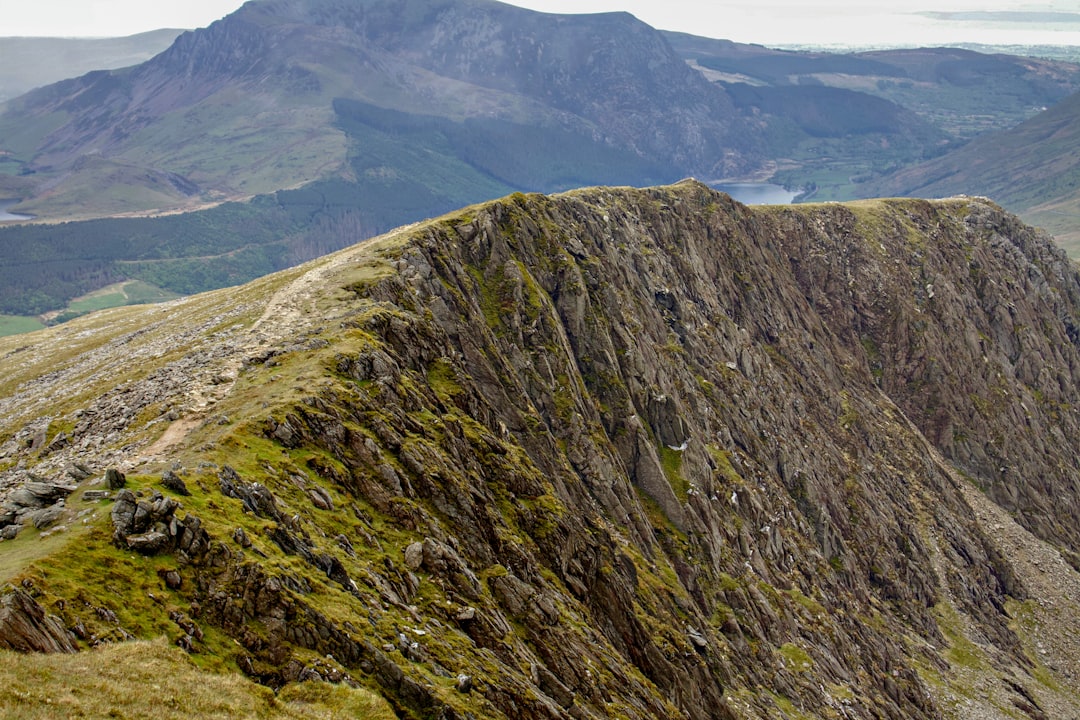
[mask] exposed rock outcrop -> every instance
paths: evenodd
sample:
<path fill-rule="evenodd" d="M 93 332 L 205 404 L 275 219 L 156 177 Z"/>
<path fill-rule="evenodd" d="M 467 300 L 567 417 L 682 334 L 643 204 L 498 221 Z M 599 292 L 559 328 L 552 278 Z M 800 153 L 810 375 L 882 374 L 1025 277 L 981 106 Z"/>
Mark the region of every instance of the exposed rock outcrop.
<path fill-rule="evenodd" d="M 114 542 L 120 547 L 136 551 L 145 555 L 152 555 L 164 552 L 176 552 L 188 562 L 194 559 L 200 559 L 209 549 L 209 537 L 200 520 L 189 513 L 181 519 L 176 516 L 176 511 L 182 506 L 176 500 L 164 497 L 155 491 L 148 500 L 138 498 L 131 490 L 121 490 L 115 497 L 111 512 Z"/>
<path fill-rule="evenodd" d="M 25 652 L 59 652 L 70 653 L 78 651 L 74 637 L 57 617 L 50 615 L 28 594 L 23 589 L 9 587 L 0 590 L 0 648 Z"/>
<path fill-rule="evenodd" d="M 150 572 L 162 614 L 172 606 L 182 648 L 203 652 L 202 628 L 211 626 L 235 641 L 237 665 L 272 687 L 302 678 L 369 679 L 405 717 L 576 718 L 940 718 L 958 695 L 989 718 L 1002 706 L 1074 714 L 1077 685 L 1065 641 L 1033 646 L 1038 619 L 1080 619 L 1080 612 L 1057 596 L 1049 612 L 1046 569 L 1080 586 L 1080 577 L 1043 544 L 1038 565 L 1008 555 L 1023 530 L 971 504 L 972 482 L 1067 556 L 1077 548 L 1068 449 L 1080 442 L 1074 372 L 1080 357 L 1069 328 L 1080 323 L 1080 276 L 1044 238 L 980 199 L 749 209 L 694 182 L 650 190 L 596 189 L 555 197 L 517 196 L 461 212 L 315 264 L 278 283 L 256 327 L 265 344 L 204 353 L 241 370 L 208 417 L 228 415 L 232 422 L 195 424 L 174 458 L 151 457 L 114 497 L 112 552 L 176 555 Z M 179 461 L 200 520 L 151 486 Z M 98 622 L 76 602 L 62 611 L 68 627 Z M 66 463 L 77 449 L 67 446 L 41 462 Z M 994 467 L 1007 451 L 1012 474 Z"/>

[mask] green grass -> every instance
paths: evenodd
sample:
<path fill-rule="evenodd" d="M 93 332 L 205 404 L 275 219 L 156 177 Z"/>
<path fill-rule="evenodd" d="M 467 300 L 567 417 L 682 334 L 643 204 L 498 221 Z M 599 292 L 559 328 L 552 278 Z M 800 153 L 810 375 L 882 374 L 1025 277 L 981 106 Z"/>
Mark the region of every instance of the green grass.
<path fill-rule="evenodd" d="M 793 672 L 798 673 L 809 671 L 814 665 L 813 660 L 807 652 L 798 646 L 792 643 L 785 643 L 777 651 L 785 661 L 785 665 Z"/>
<path fill-rule="evenodd" d="M 53 322 L 65 322 L 94 311 L 130 305 L 159 302 L 179 297 L 179 295 L 138 280 L 114 284 L 72 300 L 62 312 L 55 316 Z"/>
<path fill-rule="evenodd" d="M 126 304 L 127 298 L 125 294 L 121 292 L 109 293 L 101 293 L 99 292 L 71 302 L 68 306 L 67 310 L 74 313 L 81 314 L 107 308 L 120 306 Z"/>
<path fill-rule="evenodd" d="M 949 662 L 953 665 L 976 670 L 984 670 L 988 668 L 986 653 L 969 639 L 965 633 L 961 616 L 951 604 L 945 603 L 939 603 L 934 609 L 938 621 L 938 625 L 948 642 L 948 646 L 945 655 Z"/>
<path fill-rule="evenodd" d="M 681 471 L 683 455 L 682 451 L 661 445 L 658 450 L 659 459 L 664 472 L 673 491 L 682 503 L 687 502 L 690 488 L 690 484 L 683 475 Z"/>
<path fill-rule="evenodd" d="M 24 528 L 15 539 L 0 542 L 0 584 L 8 581 L 16 575 L 25 571 L 28 566 L 54 553 L 80 549 L 90 529 L 89 525 L 77 524 L 66 532 L 56 534 L 42 533 L 31 525 Z M 80 489 L 70 497 L 69 505 L 80 511 L 94 506 L 75 499 L 82 495 Z M 99 511 L 101 518 L 109 513 L 107 507 L 103 512 Z M 60 520 L 61 525 L 66 521 Z"/>
<path fill-rule="evenodd" d="M 35 317 L 8 315 L 0 315 L 0 337 L 20 334 L 30 332 L 41 329 L 45 327 L 43 323 Z"/>
<path fill-rule="evenodd" d="M 176 294 L 162 289 L 144 282 L 136 280 L 128 282 L 123 285 L 123 291 L 126 298 L 126 304 L 138 304 L 158 302 L 176 298 Z"/>

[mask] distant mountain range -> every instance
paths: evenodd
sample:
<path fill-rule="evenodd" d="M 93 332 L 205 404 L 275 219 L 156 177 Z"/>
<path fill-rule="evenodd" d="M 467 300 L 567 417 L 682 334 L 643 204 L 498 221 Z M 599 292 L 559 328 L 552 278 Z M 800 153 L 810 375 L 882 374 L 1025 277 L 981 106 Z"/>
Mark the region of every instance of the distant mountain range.
<path fill-rule="evenodd" d="M 82 75 L 90 71 L 128 67 L 144 62 L 167 48 L 182 31 L 178 29 L 161 29 L 125 37 L 106 38 L 14 37 L 0 37 L 0 102 L 16 97 L 34 88 Z"/>
<path fill-rule="evenodd" d="M 948 50 L 904 51 L 842 55 L 791 52 L 657 31 L 627 14 L 561 15 L 538 13 L 489 0 L 364 0 L 360 2 L 257 0 L 204 30 L 184 33 L 165 52 L 131 69 L 92 73 L 37 90 L 8 104 L 0 118 L 0 194 L 18 198 L 23 212 L 50 217 L 74 218 L 184 208 L 330 179 L 351 181 L 376 194 L 414 194 L 419 217 L 513 190 L 553 191 L 589 184 L 648 184 L 693 175 L 709 180 L 770 174 L 779 167 L 795 170 L 779 179 L 791 185 L 812 184 L 825 199 L 839 165 L 851 176 L 874 175 L 924 159 L 987 129 L 1010 127 L 1080 87 L 1080 71 L 1070 63 Z"/>
<path fill-rule="evenodd" d="M 0 312 L 31 314 L 62 308 L 70 298 L 118 280 L 139 279 L 172 292 L 187 293 L 242 281 L 411 221 L 516 191 L 558 191 L 585 185 L 649 185 L 691 175 L 710 181 L 754 177 L 805 189 L 817 200 L 848 199 L 891 172 L 943 154 L 988 131 L 1013 127 L 1080 89 L 1080 67 L 1066 62 L 938 49 L 849 54 L 792 52 L 658 31 L 627 14 L 561 15 L 538 13 L 489 0 L 253 1 L 206 29 L 183 33 L 162 53 L 134 67 L 98 71 L 43 87 L 0 105 L 0 197 L 18 200 L 12 209 L 48 220 L 112 219 L 46 232 L 33 226 L 0 228 Z M 199 210 L 226 202 L 223 208 L 153 219 L 124 217 Z"/>
<path fill-rule="evenodd" d="M 424 209 L 437 212 L 513 189 L 559 189 L 597 182 L 653 182 L 690 174 L 719 177 L 738 175 L 758 168 L 766 154 L 761 130 L 741 117 L 729 95 L 686 66 L 657 31 L 624 13 L 583 16 L 548 15 L 484 0 L 367 0 L 346 5 L 330 0 L 296 3 L 268 0 L 250 3 L 207 29 L 183 34 L 166 52 L 130 70 L 94 73 L 33 92 L 12 103 L 0 119 L 0 142 L 17 174 L 9 186 L 32 214 L 73 217 L 196 205 L 207 200 L 234 198 L 334 177 L 433 196 Z"/>
<path fill-rule="evenodd" d="M 896 152 L 896 124 L 891 127 L 883 119 L 903 117 L 895 108 L 903 108 L 934 128 L 937 137 L 923 129 L 913 131 L 924 156 L 941 155 L 984 133 L 1012 128 L 1080 89 L 1078 65 L 1068 62 L 999 54 L 990 55 L 956 48 L 900 49 L 846 54 L 787 51 L 672 33 L 665 34 L 678 53 L 712 79 L 729 87 L 755 87 L 737 96 L 756 96 L 756 108 L 773 116 L 782 115 L 815 123 L 802 125 L 811 135 L 837 137 L 839 143 L 802 143 L 789 149 L 774 145 L 769 149 L 780 165 L 792 167 L 774 178 L 795 187 L 810 185 L 816 189 L 815 199 L 842 200 L 861 195 L 855 184 L 909 165 L 914 152 Z M 884 129 L 891 152 L 869 149 L 854 141 L 859 127 Z M 853 96 L 861 99 L 858 107 L 851 106 Z M 867 95 L 877 99 L 880 104 L 869 103 Z M 905 127 L 918 128 L 908 120 Z"/>

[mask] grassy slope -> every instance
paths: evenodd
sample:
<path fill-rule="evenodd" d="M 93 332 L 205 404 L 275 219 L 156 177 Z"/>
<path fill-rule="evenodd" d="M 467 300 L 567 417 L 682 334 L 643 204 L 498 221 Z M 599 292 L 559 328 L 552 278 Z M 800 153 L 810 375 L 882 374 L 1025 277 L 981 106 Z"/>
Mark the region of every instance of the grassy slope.
<path fill-rule="evenodd" d="M 30 332 L 41 329 L 45 326 L 36 317 L 9 315 L 0 315 L 0 337 Z"/>
<path fill-rule="evenodd" d="M 236 674 L 219 674 L 200 670 L 185 653 L 162 639 L 114 645 L 74 655 L 26 655 L 0 651 L 0 716 L 36 720 L 49 720 L 59 717 L 111 718 L 179 720 L 188 718 L 262 720 L 314 720 L 318 718 L 356 717 L 371 720 L 392 720 L 395 716 L 385 701 L 368 691 L 326 684 L 289 685 L 276 694 Z"/>

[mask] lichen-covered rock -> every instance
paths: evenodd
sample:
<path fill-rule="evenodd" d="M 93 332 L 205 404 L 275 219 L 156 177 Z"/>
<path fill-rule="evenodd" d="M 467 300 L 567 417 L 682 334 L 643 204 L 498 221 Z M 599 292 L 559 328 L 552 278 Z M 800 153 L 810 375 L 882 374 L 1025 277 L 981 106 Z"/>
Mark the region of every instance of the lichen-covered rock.
<path fill-rule="evenodd" d="M 44 529 L 50 527 L 62 517 L 65 509 L 62 501 L 51 506 L 26 513 L 24 519 L 33 524 L 36 529 Z"/>
<path fill-rule="evenodd" d="M 197 517 L 189 513 L 181 520 L 175 514 L 182 506 L 175 499 L 165 497 L 155 490 L 149 500 L 140 499 L 130 490 L 125 489 L 117 493 L 110 514 L 113 527 L 113 541 L 119 547 L 132 550 L 147 555 L 177 551 L 186 563 L 203 557 L 210 548 L 209 536 Z"/>
<path fill-rule="evenodd" d="M 219 474 L 219 480 L 221 492 L 228 497 L 241 500 L 245 510 L 263 518 L 274 519 L 280 519 L 280 515 L 274 495 L 264 486 L 258 483 L 245 483 L 232 467 L 224 466 Z"/>
<path fill-rule="evenodd" d="M 45 508 L 70 495 L 77 488 L 69 485 L 38 481 L 29 481 L 9 494 L 5 503 L 10 508 Z"/>

